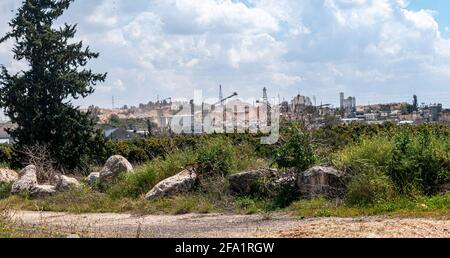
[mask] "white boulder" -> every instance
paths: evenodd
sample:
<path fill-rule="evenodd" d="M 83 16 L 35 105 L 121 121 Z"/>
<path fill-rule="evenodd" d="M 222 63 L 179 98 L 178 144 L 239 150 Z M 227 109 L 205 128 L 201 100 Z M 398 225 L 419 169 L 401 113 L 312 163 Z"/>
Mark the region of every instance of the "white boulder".
<path fill-rule="evenodd" d="M 30 165 L 26 167 L 21 171 L 19 179 L 13 183 L 11 193 L 14 194 L 18 194 L 24 192 L 31 192 L 32 189 L 38 184 L 36 172 L 36 168 L 34 165 Z"/>
<path fill-rule="evenodd" d="M 122 156 L 118 155 L 116 155 L 109 158 L 100 172 L 99 179 L 101 183 L 107 182 L 106 183 L 112 182 L 122 173 L 128 173 L 133 171 L 133 168 L 129 161 Z"/>
<path fill-rule="evenodd" d="M 188 170 L 184 170 L 178 174 L 164 180 L 159 183 L 150 191 L 146 194 L 146 199 L 151 200 L 157 199 L 157 198 L 165 196 L 171 196 L 177 194 L 190 192 L 194 187 L 197 180 L 197 174 L 193 171 Z"/>
<path fill-rule="evenodd" d="M 0 183 L 8 183 L 6 184 L 12 183 L 18 180 L 19 178 L 19 176 L 17 172 L 13 170 L 7 169 L 0 169 Z"/>
<path fill-rule="evenodd" d="M 29 191 L 30 196 L 35 197 L 46 197 L 55 194 L 57 191 L 55 186 L 51 185 L 34 185 Z"/>
<path fill-rule="evenodd" d="M 57 191 L 66 191 L 68 190 L 80 188 L 81 186 L 77 179 L 63 175 L 59 175 L 58 178 L 56 187 Z"/>

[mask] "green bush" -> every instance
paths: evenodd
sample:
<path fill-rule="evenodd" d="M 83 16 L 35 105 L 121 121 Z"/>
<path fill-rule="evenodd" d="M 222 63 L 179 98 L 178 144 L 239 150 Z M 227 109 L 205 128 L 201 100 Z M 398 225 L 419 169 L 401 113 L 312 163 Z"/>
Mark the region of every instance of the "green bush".
<path fill-rule="evenodd" d="M 374 170 L 383 172 L 387 171 L 388 167 L 391 162 L 393 154 L 393 149 L 392 140 L 387 137 L 381 136 L 379 137 L 366 139 L 362 139 L 359 143 L 351 145 L 334 155 L 332 161 L 333 165 L 339 169 L 351 175 L 356 175 Z"/>
<path fill-rule="evenodd" d="M 197 169 L 198 173 L 203 176 L 220 176 L 224 177 L 229 174 L 236 170 L 236 155 L 235 148 L 232 144 L 230 140 L 224 137 L 211 138 L 213 139 L 206 140 L 201 143 L 196 151 L 196 160 L 198 168 Z"/>
<path fill-rule="evenodd" d="M 366 206 L 384 202 L 392 199 L 396 196 L 394 184 L 388 176 L 382 173 L 374 171 L 362 173 L 354 176 L 349 184 L 347 189 L 347 193 L 345 199 L 348 204 L 352 206 Z"/>
<path fill-rule="evenodd" d="M 292 168 L 294 167 L 300 170 L 305 170 L 309 168 L 316 160 L 313 149 L 311 145 L 308 133 L 304 130 L 298 125 L 292 123 L 286 130 L 283 135 L 281 145 L 274 152 L 274 159 L 278 166 L 282 168 Z"/>
<path fill-rule="evenodd" d="M 351 144 L 333 156 L 333 164 L 338 168 L 347 172 L 351 179 L 347 197 L 349 202 L 355 204 L 364 204 L 373 203 L 390 195 L 391 186 L 394 186 L 396 194 L 414 196 L 425 194 L 431 195 L 436 193 L 440 185 L 450 182 L 450 137 L 443 132 L 433 127 L 422 127 L 418 128 L 405 127 L 399 129 L 389 137 L 383 135 L 362 139 L 357 143 Z"/>
<path fill-rule="evenodd" d="M 401 193 L 410 193 L 417 190 L 421 193 L 430 195 L 436 193 L 439 186 L 450 181 L 450 137 L 446 137 L 435 135 L 429 130 L 424 129 L 414 134 L 403 132 L 394 136 L 393 157 L 389 166 L 388 173 Z"/>

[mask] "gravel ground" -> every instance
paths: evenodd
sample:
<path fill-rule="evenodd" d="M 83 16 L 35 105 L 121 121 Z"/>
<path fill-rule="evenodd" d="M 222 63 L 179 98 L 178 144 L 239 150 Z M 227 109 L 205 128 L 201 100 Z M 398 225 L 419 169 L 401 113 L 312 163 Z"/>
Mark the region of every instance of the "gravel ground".
<path fill-rule="evenodd" d="M 153 238 L 167 237 L 172 238 L 231 238 L 254 237 L 298 237 L 305 238 L 354 237 L 363 238 L 396 237 L 408 238 L 415 237 L 450 237 L 450 220 L 422 219 L 409 219 L 374 217 L 350 218 L 322 218 L 302 219 L 283 214 L 274 214 L 269 217 L 261 215 L 200 214 L 191 214 L 175 216 L 166 215 L 137 216 L 126 214 L 75 214 L 48 212 L 35 212 L 21 211 L 15 213 L 14 217 L 26 228 L 30 228 L 35 231 L 48 232 L 62 236 L 73 234 L 83 237 L 115 237 L 134 238 L 138 237 Z"/>

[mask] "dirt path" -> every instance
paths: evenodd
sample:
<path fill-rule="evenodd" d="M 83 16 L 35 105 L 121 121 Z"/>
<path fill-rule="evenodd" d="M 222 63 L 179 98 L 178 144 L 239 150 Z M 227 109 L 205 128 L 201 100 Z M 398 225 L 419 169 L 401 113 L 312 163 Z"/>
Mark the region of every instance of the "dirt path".
<path fill-rule="evenodd" d="M 388 237 L 450 237 L 450 220 L 420 219 L 398 219 L 375 217 L 369 217 L 353 219 L 331 218 L 300 219 L 284 214 L 275 214 L 268 218 L 261 215 L 248 215 L 208 214 L 203 215 L 191 214 L 175 216 L 167 215 L 136 216 L 124 214 L 76 214 L 45 212 L 16 212 L 14 216 L 27 228 L 34 228 L 34 230 L 56 232 L 61 235 L 77 234 L 82 237 L 171 237 L 179 238 L 190 237 L 217 237 L 222 238 L 239 237 L 361 237 L 365 238 Z"/>

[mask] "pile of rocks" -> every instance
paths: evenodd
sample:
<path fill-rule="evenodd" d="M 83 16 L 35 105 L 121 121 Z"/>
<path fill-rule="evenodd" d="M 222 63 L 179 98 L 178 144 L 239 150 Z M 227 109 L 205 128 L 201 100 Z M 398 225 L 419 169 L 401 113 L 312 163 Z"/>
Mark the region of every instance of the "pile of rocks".
<path fill-rule="evenodd" d="M 332 167 L 328 166 L 316 166 L 299 173 L 294 170 L 286 173 L 280 173 L 275 170 L 266 170 L 268 169 L 244 172 L 233 175 L 229 178 L 230 184 L 230 190 L 237 195 L 246 195 L 258 193 L 262 181 L 268 188 L 275 189 L 279 188 L 298 190 L 300 198 L 308 199 L 320 196 L 323 196 L 331 199 L 342 198 L 345 193 L 346 187 L 344 173 L 338 171 Z"/>
<path fill-rule="evenodd" d="M 261 192 L 261 185 L 268 189 L 276 190 L 280 188 L 294 190 L 299 193 L 299 197 L 308 199 L 320 196 L 324 196 L 331 199 L 342 198 L 346 191 L 345 174 L 330 166 L 315 166 L 303 172 L 298 172 L 294 170 L 286 173 L 282 173 L 273 169 L 262 169 L 242 172 L 229 176 L 229 189 L 232 194 L 237 195 L 244 195 L 267 194 Z M 77 179 L 62 175 L 58 175 L 55 179 L 56 184 L 50 185 L 44 185 L 38 184 L 36 166 L 30 165 L 23 169 L 19 174 L 12 170 L 4 169 L 0 169 L 0 183 L 12 183 L 11 193 L 16 194 L 24 192 L 28 192 L 32 197 L 41 197 L 51 195 L 55 193 L 77 188 L 81 186 Z M 200 178 L 194 169 L 185 169 L 179 173 L 160 182 L 144 196 L 149 200 L 153 200 L 162 197 L 166 197 L 193 191 Z M 133 167 L 124 157 L 117 155 L 109 158 L 103 167 L 100 172 L 93 172 L 86 178 L 86 182 L 94 189 L 99 185 L 113 184 L 120 175 L 133 172 Z"/>
<path fill-rule="evenodd" d="M 43 197 L 48 196 L 54 194 L 58 192 L 66 191 L 71 189 L 80 187 L 81 185 L 75 178 L 71 178 L 63 175 L 57 175 L 55 178 L 56 185 L 50 185 L 46 184 L 42 185 L 38 183 L 37 176 L 37 171 L 35 165 L 30 165 L 25 168 L 18 174 L 12 171 L 5 172 L 7 171 L 3 170 L 0 174 L 2 174 L 0 182 L 7 183 L 12 183 L 11 194 L 17 194 L 25 192 L 29 194 L 33 197 Z M 8 174 L 9 176 L 9 180 L 5 180 L 6 176 L 4 176 Z"/>
<path fill-rule="evenodd" d="M 329 166 L 315 166 L 308 170 L 300 173 L 293 171 L 282 173 L 273 169 L 262 169 L 243 172 L 231 175 L 229 178 L 229 188 L 231 193 L 235 195 L 242 195 L 269 194 L 261 191 L 262 185 L 266 188 L 275 190 L 283 188 L 293 190 L 299 192 L 300 198 L 308 199 L 320 196 L 323 196 L 331 199 L 342 198 L 345 193 L 346 186 L 344 174 Z M 193 190 L 198 179 L 198 176 L 194 170 L 184 170 L 178 174 L 162 181 L 146 194 L 146 198 L 150 200 L 165 196 L 169 196 L 182 193 L 187 193 Z"/>

